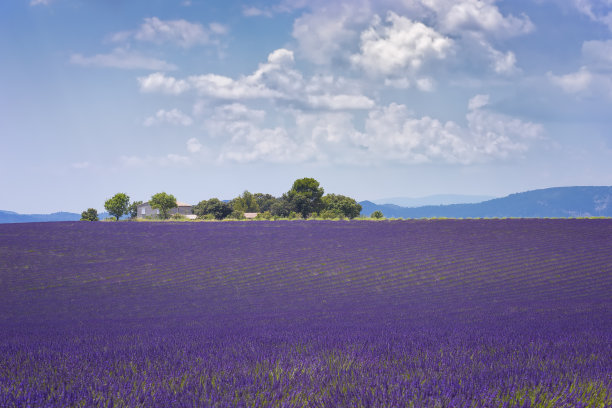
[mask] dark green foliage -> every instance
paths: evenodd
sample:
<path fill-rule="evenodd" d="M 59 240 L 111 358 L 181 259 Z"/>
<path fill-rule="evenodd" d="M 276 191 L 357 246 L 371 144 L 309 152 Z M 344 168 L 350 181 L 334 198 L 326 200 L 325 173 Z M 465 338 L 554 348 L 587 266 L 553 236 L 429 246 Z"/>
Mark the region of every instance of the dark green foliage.
<path fill-rule="evenodd" d="M 117 193 L 116 195 L 106 201 L 104 205 L 105 208 L 111 216 L 114 216 L 118 221 L 121 216 L 128 213 L 128 209 L 130 198 L 126 194 L 122 193 Z"/>
<path fill-rule="evenodd" d="M 283 196 L 275 200 L 270 207 L 270 213 L 275 217 L 288 217 L 293 210 L 292 204 L 290 202 L 287 196 L 287 194 L 283 194 Z"/>
<path fill-rule="evenodd" d="M 136 202 L 132 202 L 128 207 L 127 212 L 131 219 L 135 219 L 137 216 L 138 206 L 144 203 L 141 201 L 134 201 Z"/>
<path fill-rule="evenodd" d="M 330 215 L 337 214 L 333 217 L 329 216 L 326 218 L 337 218 L 343 216 L 351 219 L 359 216 L 362 209 L 361 205 L 357 203 L 355 199 L 341 195 L 329 194 L 322 198 L 324 209 L 321 213 L 326 213 Z"/>
<path fill-rule="evenodd" d="M 371 213 L 370 218 L 378 219 L 382 219 L 384 216 L 382 212 L 378 210 L 375 211 Z"/>
<path fill-rule="evenodd" d="M 245 213 L 256 213 L 260 211 L 258 203 L 254 195 L 248 191 L 244 191 L 244 193 L 231 201 L 231 206 L 233 211 Z"/>
<path fill-rule="evenodd" d="M 341 219 L 345 218 L 345 215 L 340 211 L 336 209 L 325 209 L 319 213 L 319 218 L 326 219 Z"/>
<path fill-rule="evenodd" d="M 277 200 L 273 195 L 269 194 L 260 193 L 256 193 L 252 195 L 254 196 L 258 206 L 259 206 L 259 211 L 262 212 L 271 211 L 271 207 L 275 204 Z"/>
<path fill-rule="evenodd" d="M 244 212 L 236 210 L 233 210 L 229 216 L 228 218 L 232 219 L 237 220 L 245 219 Z"/>
<path fill-rule="evenodd" d="M 81 221 L 99 221 L 98 216 L 97 210 L 93 208 L 89 208 L 81 213 Z"/>
<path fill-rule="evenodd" d="M 206 219 L 210 219 L 209 215 L 215 219 L 220 220 L 225 218 L 229 216 L 232 212 L 231 206 L 227 203 L 221 201 L 217 198 L 210 198 L 212 199 L 200 201 L 197 205 L 193 207 L 193 212 L 200 218 Z"/>
<path fill-rule="evenodd" d="M 301 214 L 303 218 L 307 218 L 310 214 L 320 212 L 323 208 L 323 204 L 322 197 L 325 191 L 319 186 L 319 182 L 312 178 L 303 178 L 295 181 L 291 189 L 286 196 L 291 205 L 293 211 Z"/>
<path fill-rule="evenodd" d="M 257 215 L 256 219 L 271 220 L 273 219 L 273 217 L 269 210 L 264 212 L 262 212 Z"/>
<path fill-rule="evenodd" d="M 149 202 L 152 208 L 160 210 L 160 217 L 163 219 L 167 219 L 169 216 L 169 210 L 173 208 L 177 207 L 176 198 L 172 195 L 162 192 L 163 193 L 158 193 L 152 196 Z"/>

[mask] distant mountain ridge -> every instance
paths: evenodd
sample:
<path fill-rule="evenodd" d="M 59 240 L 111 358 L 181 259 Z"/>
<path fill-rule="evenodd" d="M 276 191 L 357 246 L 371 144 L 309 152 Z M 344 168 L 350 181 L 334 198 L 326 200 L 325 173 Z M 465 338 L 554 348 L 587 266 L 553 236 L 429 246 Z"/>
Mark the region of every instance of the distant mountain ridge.
<path fill-rule="evenodd" d="M 41 222 L 71 221 L 76 221 L 80 220 L 81 216 L 80 214 L 67 212 L 59 212 L 48 214 L 21 214 L 11 211 L 6 211 L 0 210 L 0 223 L 18 223 Z M 107 212 L 99 214 L 99 219 L 110 218 L 109 214 Z"/>
<path fill-rule="evenodd" d="M 368 201 L 359 202 L 362 206 L 362 215 L 370 215 L 373 211 L 380 210 L 387 218 L 431 218 L 435 217 L 462 218 L 517 217 L 530 218 L 567 217 L 580 217 L 599 216 L 612 217 L 612 186 L 578 186 L 574 187 L 561 187 L 542 189 L 512 194 L 508 196 L 473 204 L 456 204 L 407 208 L 394 205 L 381 205 Z"/>
<path fill-rule="evenodd" d="M 433 195 L 421 197 L 396 197 L 384 198 L 376 200 L 372 200 L 373 203 L 381 205 L 386 204 L 390 204 L 403 207 L 418 207 L 432 205 L 466 204 L 467 203 L 478 203 L 496 198 L 495 196 L 475 195 L 443 194 L 439 194 L 437 195 Z"/>

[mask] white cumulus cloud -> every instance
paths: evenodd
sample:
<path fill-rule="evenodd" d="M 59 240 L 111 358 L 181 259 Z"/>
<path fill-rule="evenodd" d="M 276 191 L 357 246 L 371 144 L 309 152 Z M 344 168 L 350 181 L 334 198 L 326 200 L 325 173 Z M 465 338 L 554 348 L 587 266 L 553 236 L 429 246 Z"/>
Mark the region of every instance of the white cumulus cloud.
<path fill-rule="evenodd" d="M 190 84 L 187 81 L 178 79 L 178 80 L 173 77 L 167 76 L 163 73 L 157 72 L 144 77 L 137 78 L 142 92 L 151 92 L 149 93 L 157 92 L 177 95 L 185 92 L 191 88 Z"/>
<path fill-rule="evenodd" d="M 469 31 L 483 32 L 500 36 L 512 36 L 524 34 L 533 31 L 534 26 L 528 16 L 524 15 L 518 17 L 511 15 L 503 15 L 495 4 L 497 0 L 421 0 L 421 3 L 437 14 L 441 31 L 449 33 L 457 33 Z"/>
<path fill-rule="evenodd" d="M 490 99 L 489 95 L 479 94 L 470 99 L 468 103 L 468 107 L 469 111 L 479 109 L 489 104 L 489 99 Z"/>
<path fill-rule="evenodd" d="M 136 52 L 121 48 L 117 48 L 108 54 L 99 54 L 87 57 L 80 54 L 73 54 L 70 58 L 70 62 L 77 65 L 87 66 L 102 67 L 125 69 L 134 69 L 157 70 L 167 71 L 178 69 L 175 65 L 159 59 L 145 56 Z"/>
<path fill-rule="evenodd" d="M 176 108 L 168 111 L 162 109 L 157 111 L 155 115 L 150 117 L 146 118 L 143 124 L 148 127 L 158 125 L 165 123 L 176 125 L 189 126 L 193 123 L 193 119 L 189 116 L 185 114 L 181 111 Z"/>
<path fill-rule="evenodd" d="M 578 11 L 587 16 L 593 21 L 607 25 L 612 32 L 612 1 L 608 0 L 573 0 L 574 5 Z"/>
<path fill-rule="evenodd" d="M 413 21 L 389 11 L 386 21 L 388 24 L 382 24 L 380 18 L 376 17 L 372 26 L 361 34 L 361 45 L 360 53 L 352 56 L 351 60 L 353 64 L 362 68 L 370 73 L 383 75 L 400 74 L 407 72 L 417 72 L 428 60 L 445 59 L 454 42 L 421 22 Z"/>
<path fill-rule="evenodd" d="M 403 104 L 393 103 L 371 109 L 365 120 L 364 130 L 358 130 L 355 126 L 355 117 L 350 112 L 339 112 L 309 113 L 297 110 L 290 112 L 295 121 L 295 127 L 281 127 L 267 126 L 259 115 L 252 115 L 249 108 L 241 106 L 241 117 L 234 117 L 218 107 L 207 125 L 210 134 L 225 141 L 219 156 L 220 160 L 245 162 L 260 161 L 347 163 L 360 165 L 387 162 L 414 164 L 433 162 L 465 165 L 475 163 L 523 156 L 538 141 L 543 138 L 544 130 L 541 125 L 491 111 L 487 107 L 489 103 L 489 95 L 477 95 L 468 102 L 465 126 L 449 120 L 445 122 L 429 116 L 417 117 Z"/>
<path fill-rule="evenodd" d="M 556 76 L 550 72 L 547 74 L 550 81 L 555 85 L 559 87 L 568 93 L 578 93 L 586 91 L 590 87 L 593 80 L 593 76 L 590 71 L 586 66 L 582 66 L 578 72 Z"/>
<path fill-rule="evenodd" d="M 532 142 L 543 136 L 543 126 L 481 109 L 488 103 L 488 95 L 478 95 L 470 100 L 466 128 L 452 121 L 443 122 L 430 116 L 414 117 L 405 105 L 393 103 L 387 106 L 371 111 L 366 121 L 366 131 L 358 134 L 355 143 L 366 148 L 368 153 L 385 160 L 395 160 L 408 163 L 441 162 L 467 164 L 520 155 L 527 151 Z"/>
<path fill-rule="evenodd" d="M 112 40 L 122 42 L 131 38 L 139 41 L 157 43 L 155 44 L 172 43 L 184 48 L 189 48 L 198 45 L 205 45 L 215 43 L 214 35 L 226 35 L 229 29 L 224 25 L 215 22 L 211 23 L 206 27 L 199 23 L 193 23 L 182 19 L 176 20 L 162 20 L 156 17 L 144 18 L 144 21 L 138 29 L 133 31 L 126 31 L 117 33 L 112 36 Z"/>
<path fill-rule="evenodd" d="M 146 77 L 138 78 L 141 90 L 145 92 L 161 92 L 171 94 L 180 94 L 192 88 L 196 90 L 200 96 L 229 101 L 244 101 L 254 99 L 266 99 L 280 101 L 303 106 L 313 109 L 347 110 L 356 109 L 368 109 L 374 106 L 374 101 L 360 93 L 359 87 L 349 81 L 331 76 L 323 76 L 317 75 L 310 78 L 304 78 L 301 73 L 294 67 L 295 63 L 293 52 L 286 49 L 279 49 L 269 54 L 267 62 L 260 64 L 257 70 L 249 75 L 233 78 L 221 75 L 213 74 L 194 75 L 184 79 L 177 79 L 157 72 Z"/>
<path fill-rule="evenodd" d="M 602 41 L 593 40 L 589 41 L 585 41 L 582 46 L 582 54 L 586 61 L 593 67 L 608 70 L 612 69 L 612 40 Z"/>

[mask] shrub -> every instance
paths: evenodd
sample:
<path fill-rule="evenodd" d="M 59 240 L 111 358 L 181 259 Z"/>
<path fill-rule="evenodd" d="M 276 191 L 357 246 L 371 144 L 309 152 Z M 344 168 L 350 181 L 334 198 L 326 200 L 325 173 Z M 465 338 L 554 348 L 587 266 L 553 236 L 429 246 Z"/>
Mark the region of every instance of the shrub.
<path fill-rule="evenodd" d="M 81 213 L 81 221 L 99 221 L 97 210 L 93 208 L 89 208 Z"/>
<path fill-rule="evenodd" d="M 270 211 L 264 211 L 266 212 L 259 213 L 256 217 L 256 219 L 263 220 L 269 220 L 273 219 L 273 217 Z"/>
<path fill-rule="evenodd" d="M 383 213 L 379 210 L 375 210 L 370 216 L 370 218 L 378 219 L 382 219 L 384 217 Z"/>

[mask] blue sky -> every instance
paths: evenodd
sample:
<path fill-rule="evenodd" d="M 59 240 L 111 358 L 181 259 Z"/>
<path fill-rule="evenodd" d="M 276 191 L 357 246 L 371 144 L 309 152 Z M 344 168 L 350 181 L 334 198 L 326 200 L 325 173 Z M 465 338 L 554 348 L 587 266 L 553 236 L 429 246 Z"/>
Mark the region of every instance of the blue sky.
<path fill-rule="evenodd" d="M 229 199 L 246 190 L 281 195 L 297 177 L 315 177 L 327 191 L 362 199 L 439 194 L 475 194 L 497 196 L 538 188 L 574 185 L 612 185 L 612 0 L 351 0 L 258 2 L 193 0 L 4 0 L 0 5 L 0 209 L 25 213 L 103 209 L 104 200 L 121 191 L 137 201 L 163 190 L 190 204 L 213 197 Z"/>

